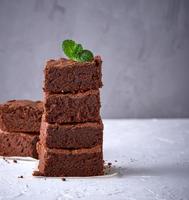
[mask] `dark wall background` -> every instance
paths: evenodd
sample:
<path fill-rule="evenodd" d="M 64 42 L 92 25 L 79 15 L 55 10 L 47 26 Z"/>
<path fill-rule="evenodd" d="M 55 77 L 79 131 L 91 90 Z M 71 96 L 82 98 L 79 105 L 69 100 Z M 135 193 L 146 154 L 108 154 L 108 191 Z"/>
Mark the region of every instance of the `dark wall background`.
<path fill-rule="evenodd" d="M 42 81 L 43 77 L 42 72 L 45 61 L 51 58 L 57 58 L 63 56 L 60 46 L 62 41 L 67 38 L 71 38 L 83 44 L 97 54 L 101 55 L 104 61 L 103 66 L 103 76 L 104 86 L 101 93 L 102 103 L 102 116 L 106 118 L 141 117 L 189 117 L 189 0 L 67 0 L 0 0 L 0 101 L 3 102 L 9 99 L 22 98 L 38 99 L 42 98 Z"/>

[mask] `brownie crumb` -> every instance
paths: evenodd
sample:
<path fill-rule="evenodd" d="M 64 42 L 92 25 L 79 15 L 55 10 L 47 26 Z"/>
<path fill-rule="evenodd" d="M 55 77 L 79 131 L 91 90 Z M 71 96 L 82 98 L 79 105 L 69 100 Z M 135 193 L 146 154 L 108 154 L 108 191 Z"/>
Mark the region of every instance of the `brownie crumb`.
<path fill-rule="evenodd" d="M 131 158 L 130 157 L 130 162 L 134 162 L 138 160 Z"/>
<path fill-rule="evenodd" d="M 17 177 L 19 178 L 24 178 L 22 175 L 20 176 Z"/>
<path fill-rule="evenodd" d="M 3 160 L 8 163 L 11 163 L 4 157 L 3 156 Z"/>
<path fill-rule="evenodd" d="M 108 165 L 109 169 L 112 165 L 112 163 L 109 162 Z"/>
<path fill-rule="evenodd" d="M 17 163 L 17 160 L 14 159 L 13 162 L 16 163 Z"/>
<path fill-rule="evenodd" d="M 66 178 L 62 178 L 62 181 L 66 181 Z"/>
<path fill-rule="evenodd" d="M 117 160 L 114 161 L 117 162 Z"/>

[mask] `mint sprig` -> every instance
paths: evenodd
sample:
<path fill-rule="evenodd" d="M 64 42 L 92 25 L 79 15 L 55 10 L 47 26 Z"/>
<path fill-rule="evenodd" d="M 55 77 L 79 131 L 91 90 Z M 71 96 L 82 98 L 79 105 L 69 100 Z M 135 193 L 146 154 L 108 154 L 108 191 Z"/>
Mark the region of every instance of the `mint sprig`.
<path fill-rule="evenodd" d="M 65 54 L 69 59 L 80 62 L 84 62 L 93 60 L 94 57 L 92 52 L 88 50 L 84 49 L 83 48 L 81 44 L 77 44 L 75 41 L 71 40 L 64 40 L 62 43 L 62 48 Z"/>

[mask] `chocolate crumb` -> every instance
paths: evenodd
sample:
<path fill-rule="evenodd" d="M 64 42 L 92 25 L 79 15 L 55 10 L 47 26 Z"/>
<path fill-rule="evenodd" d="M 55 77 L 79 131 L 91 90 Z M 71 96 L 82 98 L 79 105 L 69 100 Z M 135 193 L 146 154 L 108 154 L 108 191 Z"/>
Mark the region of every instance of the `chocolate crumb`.
<path fill-rule="evenodd" d="M 23 178 L 22 174 L 21 176 L 18 176 L 18 178 Z"/>
<path fill-rule="evenodd" d="M 114 161 L 117 162 L 117 160 Z"/>
<path fill-rule="evenodd" d="M 3 156 L 3 160 L 8 163 L 10 162 L 4 157 Z"/>
<path fill-rule="evenodd" d="M 134 162 L 138 160 L 131 158 L 130 157 L 130 162 Z"/>
<path fill-rule="evenodd" d="M 108 165 L 109 169 L 112 165 L 112 163 L 109 162 Z"/>
<path fill-rule="evenodd" d="M 62 181 L 66 181 L 66 178 L 62 178 Z"/>
<path fill-rule="evenodd" d="M 16 163 L 17 163 L 17 160 L 14 159 L 13 162 Z"/>

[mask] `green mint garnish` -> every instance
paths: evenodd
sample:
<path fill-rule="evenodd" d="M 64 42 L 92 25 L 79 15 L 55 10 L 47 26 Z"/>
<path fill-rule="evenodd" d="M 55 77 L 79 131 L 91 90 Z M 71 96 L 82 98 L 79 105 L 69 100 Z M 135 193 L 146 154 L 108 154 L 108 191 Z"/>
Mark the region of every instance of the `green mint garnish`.
<path fill-rule="evenodd" d="M 84 62 L 93 60 L 94 57 L 92 52 L 88 50 L 84 49 L 83 48 L 81 44 L 78 44 L 76 43 L 72 40 L 64 40 L 62 43 L 62 48 L 65 54 L 69 59 L 80 62 Z"/>
<path fill-rule="evenodd" d="M 81 61 L 81 62 L 90 61 L 93 59 L 93 55 L 91 51 L 87 50 L 82 50 L 80 53 L 80 57 L 79 57 Z"/>

